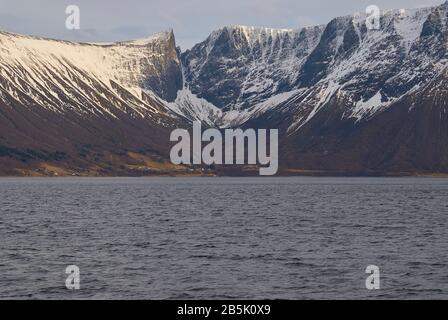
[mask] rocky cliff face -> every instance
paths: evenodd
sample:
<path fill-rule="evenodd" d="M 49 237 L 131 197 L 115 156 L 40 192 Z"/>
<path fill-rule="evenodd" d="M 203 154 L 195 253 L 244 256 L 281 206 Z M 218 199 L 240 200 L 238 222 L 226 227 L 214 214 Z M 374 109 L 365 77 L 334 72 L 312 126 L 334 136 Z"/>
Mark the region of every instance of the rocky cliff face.
<path fill-rule="evenodd" d="M 185 67 L 185 78 L 191 91 L 200 97 L 205 99 L 224 111 L 244 110 L 276 94 L 291 91 L 297 81 L 297 72 L 302 66 L 319 41 L 323 30 L 322 26 L 311 27 L 300 30 L 283 30 L 238 26 L 230 26 L 214 32 L 203 42 L 195 46 L 182 55 L 182 60 Z"/>
<path fill-rule="evenodd" d="M 446 5 L 434 8 L 385 12 L 381 20 L 381 30 L 368 30 L 366 26 L 366 16 L 358 15 L 336 18 L 327 25 L 296 30 L 278 30 L 243 27 L 229 27 L 215 32 L 205 41 L 183 54 L 182 59 L 185 66 L 186 79 L 190 89 L 196 95 L 205 99 L 224 111 L 223 123 L 242 123 L 251 117 L 256 116 L 273 106 L 280 104 L 286 98 L 296 100 L 297 114 L 292 114 L 291 130 L 296 130 L 312 116 L 336 93 L 343 95 L 350 101 L 344 116 L 359 119 L 368 117 L 383 109 L 404 95 L 421 86 L 441 72 L 445 65 L 446 43 L 444 39 Z"/>
<path fill-rule="evenodd" d="M 447 99 L 447 21 L 448 5 L 444 5 L 434 8 L 386 12 L 381 21 L 381 29 L 377 31 L 367 30 L 363 18 L 338 18 L 327 26 L 320 42 L 300 72 L 296 93 L 261 113 L 253 113 L 244 119 L 244 127 L 279 127 L 283 132 L 282 150 L 285 167 L 316 172 L 323 171 L 339 174 L 375 174 L 419 172 L 447 172 L 448 152 L 447 148 L 448 124 L 446 103 Z"/>

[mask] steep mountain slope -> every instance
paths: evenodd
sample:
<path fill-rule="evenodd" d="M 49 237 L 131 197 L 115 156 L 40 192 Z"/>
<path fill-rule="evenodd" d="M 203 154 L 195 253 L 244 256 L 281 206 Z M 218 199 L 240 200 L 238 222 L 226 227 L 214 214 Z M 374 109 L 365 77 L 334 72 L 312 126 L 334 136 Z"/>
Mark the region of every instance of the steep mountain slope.
<path fill-rule="evenodd" d="M 182 58 L 185 69 L 185 77 L 191 91 L 224 111 L 245 109 L 278 93 L 290 91 L 297 80 L 297 74 L 306 58 L 318 43 L 323 30 L 322 26 L 311 27 L 300 30 L 283 30 L 237 26 L 230 26 L 214 32 L 203 42 L 195 46 L 183 54 Z"/>
<path fill-rule="evenodd" d="M 81 44 L 28 37 L 7 33 L 0 33 L 0 161 L 10 163 L 0 166 L 7 173 L 12 173 L 6 169 L 13 166 L 26 168 L 33 163 L 63 160 L 63 166 L 71 166 L 75 172 L 91 169 L 95 173 L 116 172 L 126 161 L 132 164 L 136 162 L 128 156 L 128 152 L 137 152 L 167 159 L 170 130 L 182 124 L 182 119 L 167 108 L 167 101 L 174 100 L 183 83 L 179 59 L 172 33 L 163 33 L 144 40 L 113 44 Z"/>
<path fill-rule="evenodd" d="M 260 29 L 244 27 L 228 27 L 213 33 L 207 40 L 182 55 L 186 71 L 186 80 L 192 92 L 210 101 L 223 111 L 222 118 L 215 123 L 222 126 L 243 126 L 247 128 L 279 128 L 281 132 L 281 162 L 285 168 L 329 172 L 379 174 L 394 172 L 447 172 L 446 107 L 446 72 L 448 65 L 448 2 L 437 7 L 383 12 L 379 30 L 368 30 L 364 14 L 336 18 L 324 27 L 307 28 L 300 31 Z"/>
<path fill-rule="evenodd" d="M 135 101 L 133 108 L 135 112 L 145 114 L 149 116 L 155 112 L 151 107 L 144 104 L 143 94 L 145 90 L 151 91 L 167 101 L 173 101 L 182 85 L 182 77 L 173 34 L 169 33 L 162 33 L 151 38 L 132 42 L 102 45 L 92 44 L 81 44 L 20 36 L 15 34 L 0 33 L 0 43 L 1 49 L 0 62 L 2 81 L 0 87 L 3 93 L 19 101 L 25 96 L 33 99 L 42 107 L 58 111 L 64 111 L 64 99 L 71 99 L 70 106 L 78 105 L 81 110 L 104 114 L 109 112 L 108 108 L 100 106 L 101 97 L 93 95 L 108 93 L 115 95 L 116 99 L 120 100 L 122 95 L 129 94 L 143 101 Z M 86 96 L 85 90 L 94 89 Z"/>
<path fill-rule="evenodd" d="M 336 93 L 346 96 L 346 100 L 350 102 L 344 113 L 344 117 L 366 119 L 385 109 L 393 103 L 429 81 L 440 73 L 446 64 L 443 55 L 447 51 L 443 36 L 446 25 L 446 4 L 437 7 L 407 10 L 391 10 L 383 13 L 380 30 L 368 30 L 366 26 L 366 16 L 362 14 L 337 18 L 324 26 L 309 27 L 298 30 L 280 30 L 237 26 L 227 27 L 214 32 L 203 42 L 182 54 L 186 85 L 191 92 L 221 110 L 221 119 L 218 112 L 213 112 L 214 117 L 209 121 L 224 127 L 239 125 L 252 118 L 258 117 L 273 108 L 280 112 L 286 112 L 293 121 L 289 121 L 289 131 L 297 130 L 314 116 L 325 103 Z M 289 105 L 286 109 L 277 107 L 285 104 Z"/>
<path fill-rule="evenodd" d="M 448 36 L 447 31 L 448 4 L 435 8 L 386 12 L 381 21 L 381 31 L 366 30 L 362 18 L 358 20 L 349 17 L 336 19 L 327 26 L 320 42 L 305 64 L 298 79 L 298 92 L 286 100 L 263 113 L 251 118 L 243 124 L 247 127 L 280 127 L 284 138 L 281 146 L 284 166 L 301 170 L 323 171 L 335 173 L 374 174 L 421 172 L 448 172 L 447 132 L 448 124 L 446 115 L 448 58 L 447 51 Z"/>
<path fill-rule="evenodd" d="M 293 134 L 286 136 L 282 144 L 283 163 L 285 167 L 303 170 L 331 172 L 333 174 L 374 174 L 448 173 L 448 74 L 446 69 L 442 74 L 420 89 L 404 97 L 373 117 L 366 121 L 357 121 L 344 117 L 344 106 L 347 102 L 336 95 L 307 123 L 298 131 Z"/>

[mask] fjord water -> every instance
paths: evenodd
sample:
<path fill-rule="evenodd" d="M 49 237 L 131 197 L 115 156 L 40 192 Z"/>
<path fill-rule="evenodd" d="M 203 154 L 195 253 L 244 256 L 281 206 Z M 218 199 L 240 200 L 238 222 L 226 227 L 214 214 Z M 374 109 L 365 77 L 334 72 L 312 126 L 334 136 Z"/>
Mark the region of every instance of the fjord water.
<path fill-rule="evenodd" d="M 238 299 L 311 299 L 378 298 L 411 299 L 448 298 L 448 179 L 438 178 L 56 178 L 2 178 L 0 185 L 0 298 L 5 299 Z M 81 291 L 70 291 L 65 288 L 65 268 L 69 265 L 78 265 L 81 273 Z M 365 288 L 365 270 L 368 265 L 380 266 L 381 290 L 370 291 Z"/>

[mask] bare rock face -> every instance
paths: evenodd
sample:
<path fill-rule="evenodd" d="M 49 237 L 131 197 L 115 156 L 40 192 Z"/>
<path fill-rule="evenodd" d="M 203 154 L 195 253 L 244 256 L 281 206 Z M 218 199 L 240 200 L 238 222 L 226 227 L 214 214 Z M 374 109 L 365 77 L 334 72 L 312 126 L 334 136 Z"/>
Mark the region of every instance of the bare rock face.
<path fill-rule="evenodd" d="M 360 119 L 368 118 L 429 81 L 440 73 L 446 64 L 446 25 L 447 3 L 438 7 L 408 10 L 402 12 L 398 10 L 386 12 L 382 16 L 379 30 L 368 30 L 366 26 L 366 16 L 361 14 L 332 19 L 326 26 L 309 27 L 298 30 L 281 30 L 238 26 L 226 27 L 213 33 L 203 42 L 182 54 L 186 84 L 193 94 L 208 101 L 223 112 L 221 119 L 215 122 L 223 126 L 239 125 L 293 99 L 295 100 L 295 112 L 291 115 L 290 130 L 297 130 L 309 120 L 334 94 L 343 95 L 349 103 L 345 106 L 344 117 Z"/>
<path fill-rule="evenodd" d="M 307 57 L 317 44 L 324 28 L 320 26 L 307 28 L 300 30 L 284 30 L 238 26 L 231 26 L 214 32 L 204 41 L 186 52 L 181 56 L 185 67 L 185 77 L 191 91 L 224 111 L 245 109 L 278 93 L 290 91 L 294 86 L 297 76 L 297 72 Z"/>
<path fill-rule="evenodd" d="M 149 41 L 145 46 L 149 56 L 153 56 L 151 60 L 147 60 L 146 69 L 141 71 L 141 73 L 144 77 L 141 84 L 142 87 L 153 91 L 164 100 L 171 102 L 175 100 L 177 96 L 177 92 L 182 88 L 183 83 L 182 72 L 180 64 L 180 59 L 177 51 L 174 34 L 172 31 L 164 34 L 159 38 L 154 41 Z M 156 53 L 157 58 L 154 57 Z"/>
<path fill-rule="evenodd" d="M 385 12 L 382 17 L 379 30 L 368 30 L 362 14 L 337 18 L 325 26 L 300 30 L 274 30 L 242 27 L 228 27 L 213 33 L 207 40 L 182 55 L 187 82 L 192 92 L 212 103 L 223 111 L 221 126 L 243 126 L 249 128 L 281 128 L 281 162 L 286 168 L 337 173 L 370 174 L 417 172 L 447 172 L 448 152 L 446 146 L 447 131 L 446 106 L 446 78 L 448 65 L 447 38 L 448 4 L 439 7 Z"/>

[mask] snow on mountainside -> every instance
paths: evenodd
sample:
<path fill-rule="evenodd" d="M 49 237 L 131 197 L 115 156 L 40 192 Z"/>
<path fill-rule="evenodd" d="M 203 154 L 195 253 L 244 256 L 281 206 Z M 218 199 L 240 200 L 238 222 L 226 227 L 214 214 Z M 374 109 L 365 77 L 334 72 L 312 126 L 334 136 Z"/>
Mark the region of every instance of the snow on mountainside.
<path fill-rule="evenodd" d="M 178 91 L 177 96 L 175 101 L 171 103 L 167 103 L 166 106 L 177 114 L 181 115 L 190 121 L 194 121 L 198 120 L 205 124 L 213 127 L 214 126 L 219 123 L 223 116 L 223 112 L 218 108 L 206 100 L 198 97 L 190 91 L 188 87 L 184 87 L 182 90 Z"/>
<path fill-rule="evenodd" d="M 272 109 L 288 113 L 291 119 L 290 131 L 297 130 L 313 117 L 336 93 L 346 101 L 345 117 L 361 120 L 372 116 L 407 94 L 425 84 L 442 71 L 446 64 L 445 57 L 437 56 L 444 48 L 439 38 L 445 35 L 447 4 L 438 7 L 408 10 L 392 10 L 383 13 L 380 30 L 366 30 L 366 15 L 358 14 L 334 19 L 325 26 L 308 27 L 296 30 L 235 26 L 229 26 L 213 32 L 206 40 L 181 54 L 176 47 L 173 32 L 164 32 L 146 39 L 110 44 L 84 44 L 22 36 L 9 33 L 0 33 L 0 98 L 8 104 L 8 99 L 16 99 L 28 105 L 36 104 L 60 113 L 68 109 L 83 113 L 114 116 L 113 107 L 140 117 L 158 118 L 158 112 L 170 117 L 202 121 L 208 124 L 225 127 L 239 125 Z"/>
<path fill-rule="evenodd" d="M 410 71 L 411 66 L 402 67 L 414 56 L 415 45 L 419 40 L 423 26 L 432 9 L 420 9 L 414 10 L 386 12 L 381 18 L 381 30 L 367 30 L 364 17 L 350 17 L 338 18 L 329 24 L 319 45 L 316 56 L 324 55 L 329 57 L 323 62 L 319 60 L 314 61 L 314 56 L 309 57 L 311 62 L 302 71 L 300 86 L 309 88 L 306 97 L 299 102 L 298 110 L 302 107 L 301 114 L 291 126 L 290 130 L 295 130 L 311 119 L 336 93 L 345 98 L 347 105 L 344 117 L 361 119 L 369 117 L 388 106 L 414 88 L 396 88 L 392 91 L 389 85 L 392 81 L 407 81 L 403 79 Z M 418 56 L 419 62 L 424 63 L 424 57 Z M 309 71 L 316 69 L 320 72 L 312 71 L 311 76 Z"/>
<path fill-rule="evenodd" d="M 323 27 L 319 26 L 307 28 L 300 30 L 290 30 L 248 27 L 242 26 L 230 26 L 213 32 L 205 41 L 195 46 L 182 55 L 185 72 L 186 80 L 192 92 L 207 100 L 224 111 L 242 110 L 250 107 L 277 94 L 293 89 L 297 74 L 306 58 L 318 43 Z"/>
<path fill-rule="evenodd" d="M 182 84 L 182 78 L 173 33 L 165 32 L 143 40 L 109 44 L 96 44 L 76 43 L 29 37 L 8 33 L 0 33 L 0 98 L 7 104 L 11 104 L 11 99 L 19 101 L 27 106 L 39 106 L 60 113 L 70 110 L 83 114 L 90 113 L 115 117 L 113 109 L 117 108 L 141 117 L 149 117 L 159 121 L 158 114 L 169 111 L 160 108 L 160 104 L 146 98 L 155 93 L 159 98 L 173 101 Z"/>
<path fill-rule="evenodd" d="M 401 98 L 428 83 L 446 67 L 446 42 L 444 37 L 446 26 L 448 4 L 437 7 L 406 10 L 390 10 L 382 13 L 380 30 L 368 30 L 366 26 L 366 15 L 360 14 L 336 18 L 325 26 L 310 27 L 299 30 L 281 30 L 236 26 L 226 27 L 213 33 L 204 41 L 182 55 L 186 81 L 192 93 L 208 101 L 223 111 L 223 117 L 215 123 L 222 126 L 239 125 L 251 118 L 260 116 L 260 112 L 272 109 L 287 113 L 291 119 L 289 131 L 296 131 L 311 119 L 336 94 L 346 102 L 344 117 L 361 120 L 370 118 Z M 432 28 L 437 31 L 430 35 L 425 34 Z M 274 105 L 268 101 L 278 101 Z"/>

